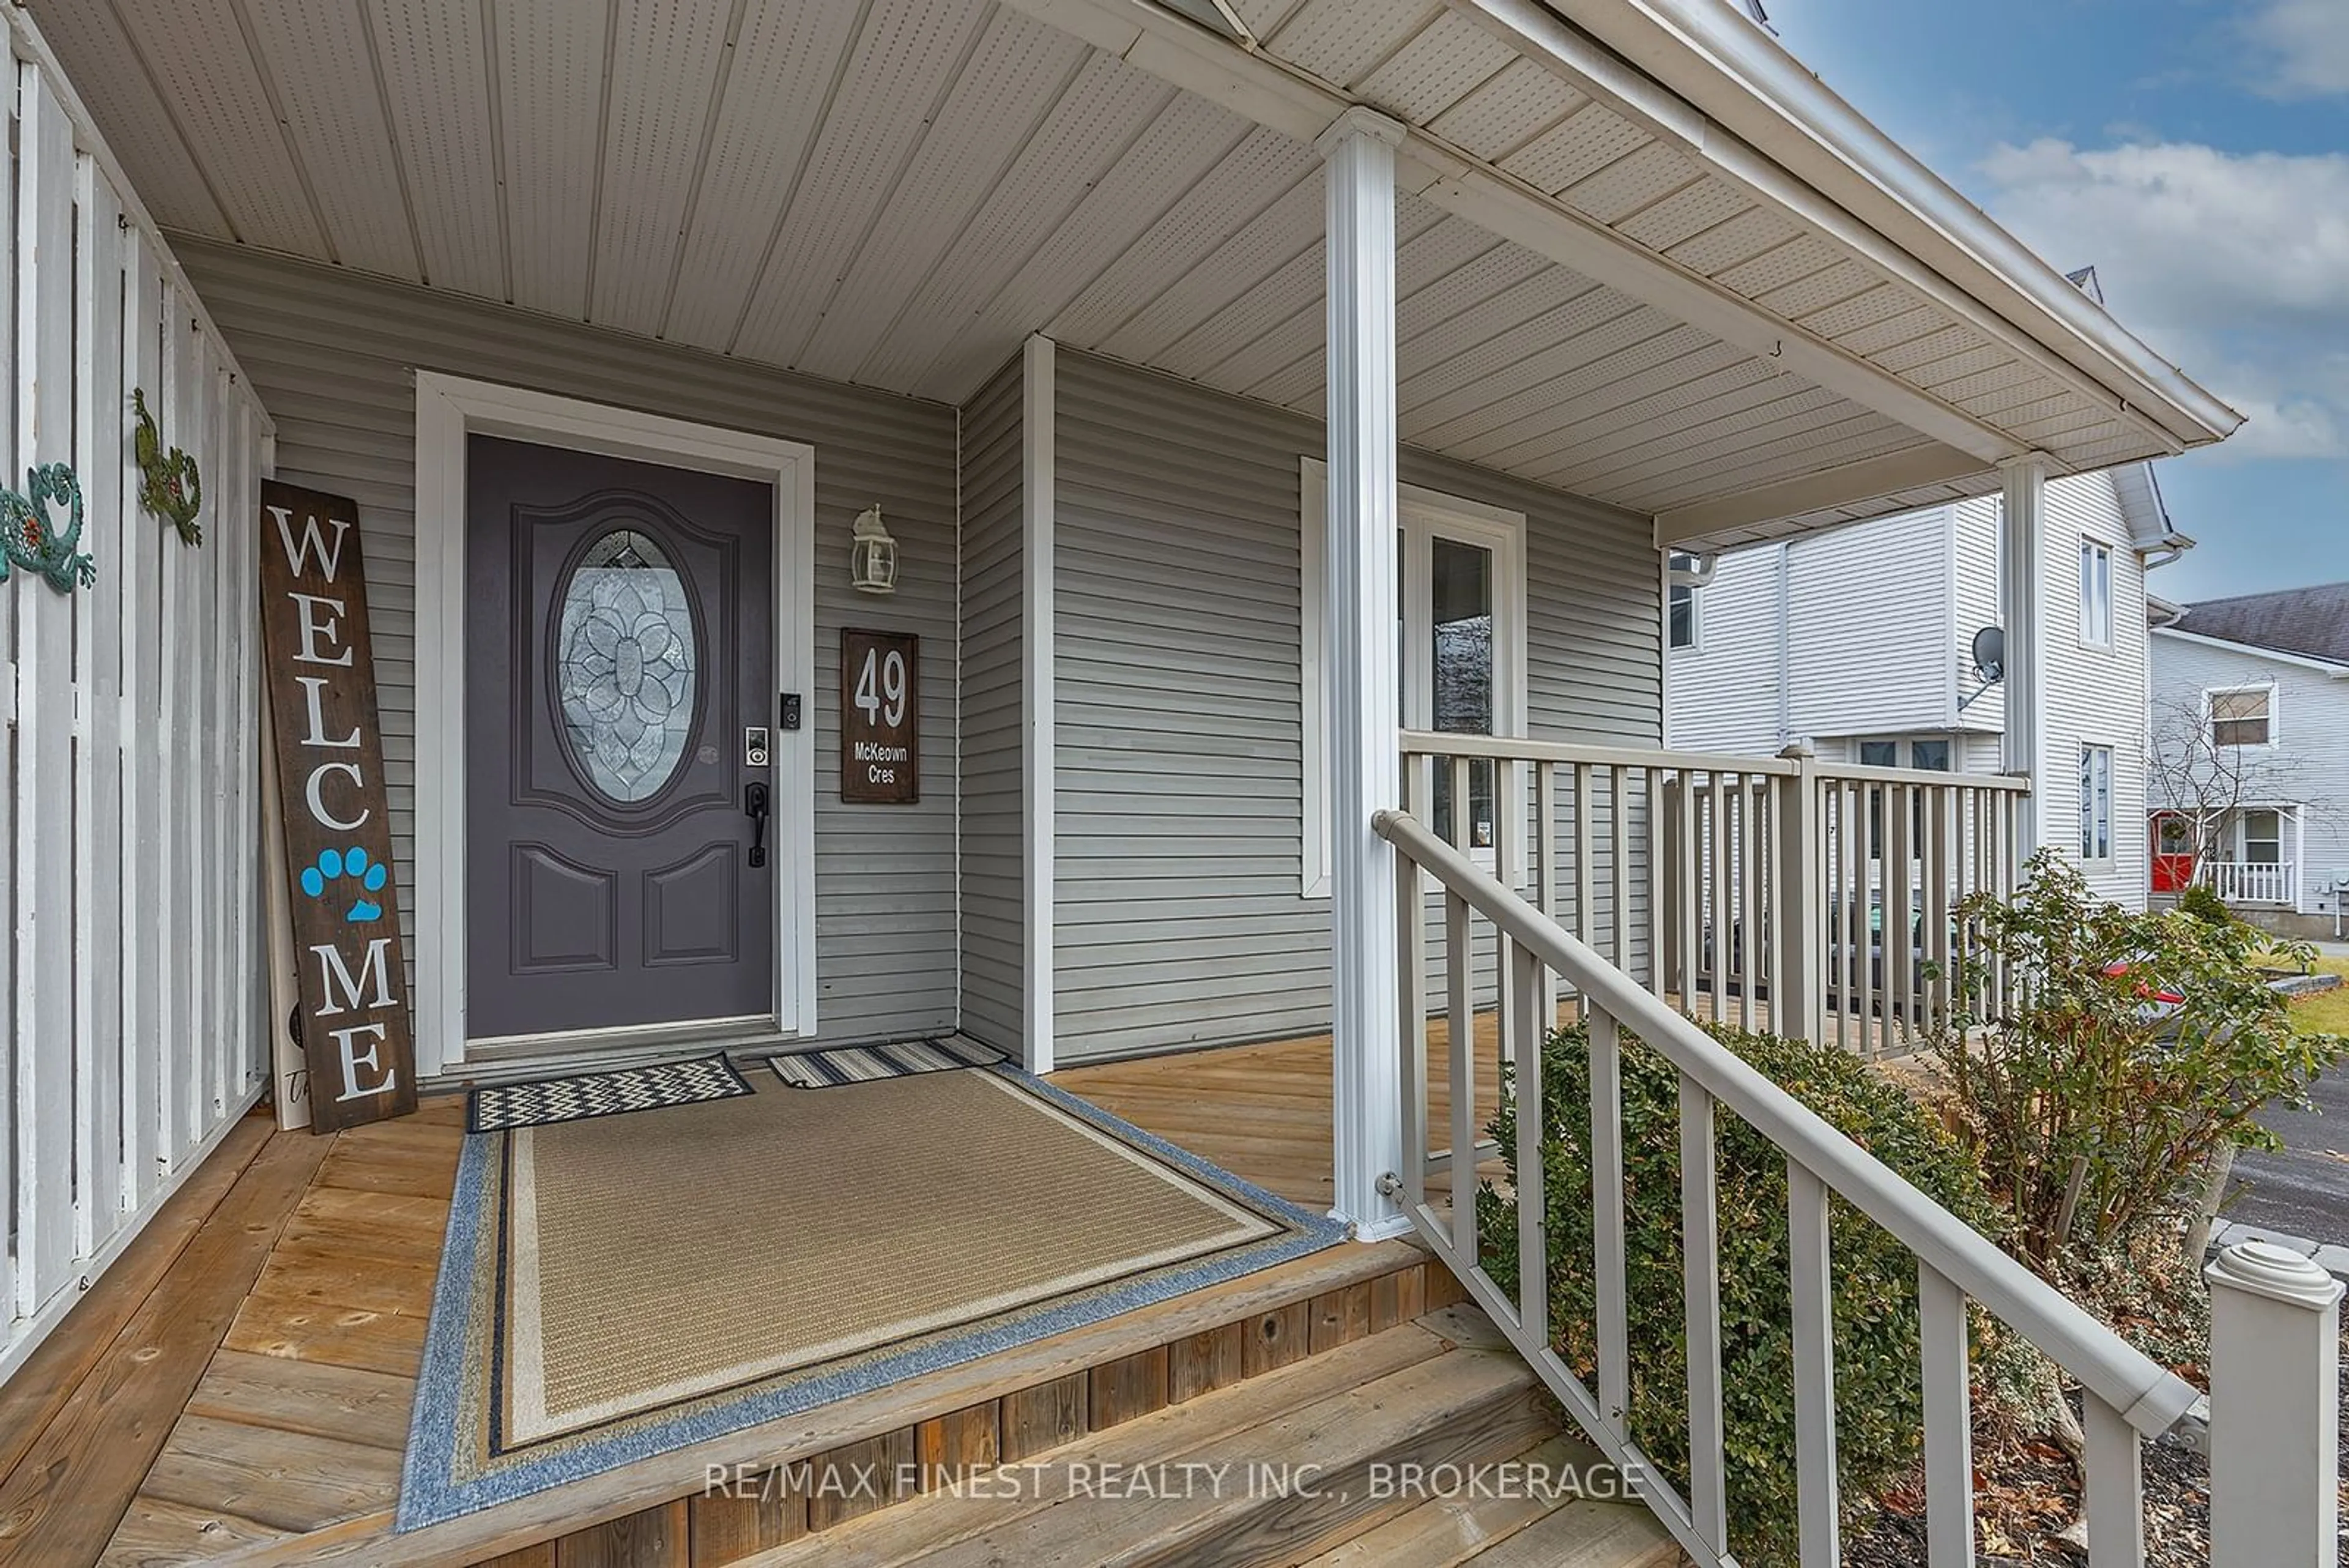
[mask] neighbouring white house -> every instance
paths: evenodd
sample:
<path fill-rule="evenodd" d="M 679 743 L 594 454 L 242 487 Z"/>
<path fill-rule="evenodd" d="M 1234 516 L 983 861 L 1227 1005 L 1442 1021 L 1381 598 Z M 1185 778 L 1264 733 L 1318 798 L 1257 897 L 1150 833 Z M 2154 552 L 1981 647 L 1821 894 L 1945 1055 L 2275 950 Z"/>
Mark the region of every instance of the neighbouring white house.
<path fill-rule="evenodd" d="M 1965 499 L 1816 535 L 1673 564 L 1666 638 L 1667 730 L 1671 746 L 1771 754 L 1799 741 L 1836 762 L 1991 775 L 2007 772 L 2011 670 L 2005 668 L 1999 586 L 2003 536 L 2000 501 Z M 2038 572 L 2044 657 L 2039 752 L 2050 763 L 2033 781 L 2041 840 L 2072 857 L 2103 898 L 2143 907 L 2148 849 L 2137 825 L 2146 803 L 2149 655 L 2144 622 L 2147 573 L 2191 545 L 2172 524 L 2148 463 L 2051 481 Z"/>
<path fill-rule="evenodd" d="M 1974 1559 L 1969 1328 L 1978 1306 L 2044 1350 L 2081 1389 L 2095 1568 L 2143 1568 L 2142 1453 L 2197 1393 L 1750 1068 L 1687 1013 L 1896 1044 L 1953 952 L 1946 899 L 2007 889 L 2032 843 L 2079 841 L 2122 877 L 2132 732 L 2143 711 L 2141 555 L 2173 545 L 2141 464 L 2226 440 L 2242 419 L 1869 123 L 1725 0 L 67 0 L 0 7 L 12 67 L 9 307 L 0 604 L 0 993 L 8 996 L 0 1553 L 28 1562 L 816 1562 L 851 1509 L 790 1479 L 805 1459 L 1024 1458 L 1072 1445 L 1136 1469 L 1237 1426 L 1268 1464 L 1506 1460 L 1572 1428 L 1640 1480 L 1636 1502 L 1562 1509 L 1508 1551 L 1599 1568 L 1735 1562 L 1723 1343 L 1714 1127 L 1742 1121 L 1786 1158 L 1794 1441 L 1762 1461 L 1799 1479 L 1805 1563 L 1840 1561 L 1830 1195 L 1916 1256 L 1925 1515 L 1936 1564 Z M 2223 1566 L 2332 1560 L 2333 1287 L 2307 1259 L 2251 1259 L 2216 1310 L 2212 1512 Z M 1680 1190 L 1625 1193 L 1619 1106 L 1596 1096 L 1588 1226 L 1524 1209 L 1514 1282 L 1488 1269 L 1473 1196 L 1501 1060 L 1527 1072 L 1570 992 L 1604 1084 L 1629 1033 L 1680 1074 Z M 1413 1561 L 1427 1518 L 1360 1487 L 1027 1510 L 981 1536 L 957 1497 L 884 1495 L 898 1556 L 1278 1563 L 1394 1523 Z M 1792 599 L 1754 636 L 1913 692 L 1897 712 L 1763 712 L 1735 737 L 1666 732 L 1716 717 L 1679 667 L 1735 640 L 1717 597 L 1669 604 L 1668 560 L 1744 550 Z M 1627 1203 L 1666 1208 L 1686 1263 L 1677 1321 L 1630 1316 Z M 1996 620 L 2005 630 L 2003 770 L 1931 753 L 1971 739 L 1966 636 Z M 1590 1236 L 1594 1365 L 1560 1356 L 1544 1256 Z M 1634 1345 L 1685 1359 L 1668 1467 L 1630 1417 Z M 1894 569 L 1847 554 L 1857 523 L 1938 515 Z M 1508 1354 L 1428 1333 L 1413 1320 L 1464 1297 L 1492 1317 Z M 1893 858 L 1879 954 L 1838 915 Z M 1849 738 L 1848 763 L 1766 755 L 1792 733 Z M 1999 496 L 2014 549 L 1960 550 Z M 1750 659 L 1722 682 L 1726 708 L 1776 663 Z M 1515 1158 L 1537 1171 L 1545 1118 L 1525 1116 Z"/>
<path fill-rule="evenodd" d="M 2155 602 L 2149 618 L 2152 628 L 2155 895 L 2167 898 L 2189 876 L 2209 885 L 2246 918 L 2282 933 L 2337 938 L 2349 896 L 2349 582 L 2200 601 L 2183 607 Z"/>

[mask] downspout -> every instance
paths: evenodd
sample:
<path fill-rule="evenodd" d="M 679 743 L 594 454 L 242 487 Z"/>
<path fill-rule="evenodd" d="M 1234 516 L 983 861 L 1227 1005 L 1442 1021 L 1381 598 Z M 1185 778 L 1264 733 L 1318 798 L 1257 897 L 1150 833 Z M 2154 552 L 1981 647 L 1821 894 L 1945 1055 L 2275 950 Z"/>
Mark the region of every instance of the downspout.
<path fill-rule="evenodd" d="M 1791 660 L 1791 543 L 1781 541 L 1775 551 L 1776 588 L 1775 650 L 1778 740 L 1782 747 L 1795 743 L 1797 739 L 1792 731 Z"/>

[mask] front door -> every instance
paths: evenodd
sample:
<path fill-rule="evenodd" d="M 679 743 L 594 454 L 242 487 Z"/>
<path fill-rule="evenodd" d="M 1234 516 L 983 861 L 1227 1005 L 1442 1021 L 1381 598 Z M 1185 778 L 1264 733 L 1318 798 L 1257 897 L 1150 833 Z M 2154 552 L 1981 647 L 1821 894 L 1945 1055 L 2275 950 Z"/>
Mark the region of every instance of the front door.
<path fill-rule="evenodd" d="M 771 1016 L 775 1004 L 773 820 L 757 815 L 771 772 L 747 760 L 746 727 L 766 725 L 773 684 L 773 492 L 761 483 L 478 434 L 469 438 L 465 678 L 466 731 L 467 1033 L 472 1040 Z"/>

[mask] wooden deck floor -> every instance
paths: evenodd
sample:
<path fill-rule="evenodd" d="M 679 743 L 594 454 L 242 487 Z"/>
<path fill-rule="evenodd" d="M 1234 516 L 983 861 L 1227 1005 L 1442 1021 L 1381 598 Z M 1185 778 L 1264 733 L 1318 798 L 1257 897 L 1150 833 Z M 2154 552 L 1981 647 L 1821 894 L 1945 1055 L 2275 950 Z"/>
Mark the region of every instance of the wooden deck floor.
<path fill-rule="evenodd" d="M 461 1133 L 461 1102 L 430 1099 L 414 1117 L 328 1137 L 275 1133 L 263 1117 L 249 1117 L 20 1373 L 0 1390 L 0 1568 L 67 1568 L 99 1562 L 114 1568 L 215 1561 L 318 1532 L 340 1532 L 349 1561 L 365 1563 L 393 1504 Z M 1330 1192 L 1330 1044 L 1326 1037 L 1068 1070 L 1054 1080 L 1139 1125 L 1307 1207 L 1327 1206 Z M 1480 1099 L 1491 1103 L 1493 1044 L 1485 1039 Z M 515 1563 L 555 1561 L 534 1552 Z"/>

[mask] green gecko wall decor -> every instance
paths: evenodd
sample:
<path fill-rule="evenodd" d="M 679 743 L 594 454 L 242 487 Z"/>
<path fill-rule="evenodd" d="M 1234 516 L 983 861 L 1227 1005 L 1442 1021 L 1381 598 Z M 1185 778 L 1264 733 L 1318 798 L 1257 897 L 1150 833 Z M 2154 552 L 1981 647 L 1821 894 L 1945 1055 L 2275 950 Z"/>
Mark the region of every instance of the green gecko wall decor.
<path fill-rule="evenodd" d="M 157 423 L 147 408 L 142 389 L 133 389 L 137 418 L 134 439 L 134 454 L 143 475 L 139 496 L 140 505 L 174 524 L 187 545 L 200 545 L 203 536 L 196 520 L 202 504 L 201 475 L 196 459 L 176 446 L 165 452 Z"/>
<path fill-rule="evenodd" d="M 78 480 L 69 463 L 57 462 L 34 467 L 27 472 L 27 494 L 0 489 L 0 582 L 7 579 L 11 564 L 39 574 L 61 593 L 96 582 L 95 559 L 77 551 L 84 523 L 83 497 Z M 70 520 L 62 534 L 51 525 L 50 506 L 64 505 Z"/>

